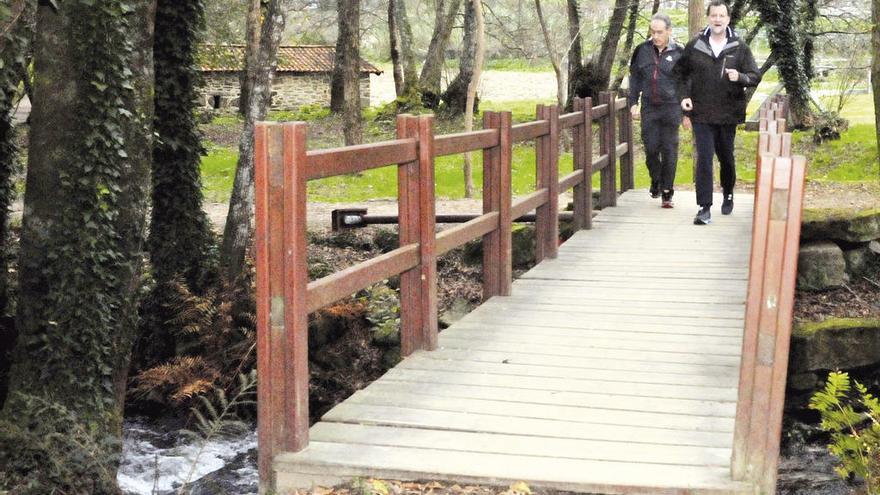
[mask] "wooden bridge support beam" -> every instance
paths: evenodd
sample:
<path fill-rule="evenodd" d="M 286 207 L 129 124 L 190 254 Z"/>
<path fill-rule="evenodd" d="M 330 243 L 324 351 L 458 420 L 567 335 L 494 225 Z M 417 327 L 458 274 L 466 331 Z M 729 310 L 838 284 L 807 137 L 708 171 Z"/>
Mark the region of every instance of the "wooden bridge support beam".
<path fill-rule="evenodd" d="M 437 318 L 437 295 L 436 282 L 437 278 L 435 244 L 434 151 L 433 116 L 429 115 L 419 117 L 405 114 L 398 116 L 397 127 L 398 138 L 415 138 L 418 142 L 418 155 L 415 161 L 400 164 L 398 168 L 399 220 L 399 245 L 419 244 L 419 264 L 400 275 L 401 330 L 401 354 L 406 357 L 416 350 L 434 350 L 437 346 L 438 323 Z"/>
<path fill-rule="evenodd" d="M 308 408 L 307 284 L 306 227 L 306 127 L 304 123 L 258 123 L 255 129 L 255 233 L 257 276 L 256 284 L 257 320 L 258 412 L 260 450 L 258 464 L 261 479 L 271 484 L 271 464 L 275 455 L 283 451 L 297 452 L 308 444 L 309 413 Z"/>
<path fill-rule="evenodd" d="M 604 168 L 600 171 L 600 207 L 616 206 L 617 202 L 616 153 L 615 110 L 614 111 L 615 101 L 613 92 L 600 92 L 600 105 L 607 105 L 607 113 L 600 121 L 600 154 L 607 156 L 607 163 Z"/>
<path fill-rule="evenodd" d="M 583 113 L 583 120 L 581 124 L 575 127 L 573 142 L 573 160 L 575 169 L 583 171 L 583 181 L 574 187 L 574 230 L 590 229 L 592 225 L 592 142 L 592 99 L 575 97 L 574 102 L 574 111 Z"/>
<path fill-rule="evenodd" d="M 483 236 L 483 300 L 496 295 L 507 296 L 511 294 L 512 280 L 512 233 L 511 200 L 512 143 L 511 136 L 512 121 L 510 112 L 484 112 L 483 129 L 499 129 L 499 145 L 483 150 L 483 214 L 498 212 L 498 228 Z"/>

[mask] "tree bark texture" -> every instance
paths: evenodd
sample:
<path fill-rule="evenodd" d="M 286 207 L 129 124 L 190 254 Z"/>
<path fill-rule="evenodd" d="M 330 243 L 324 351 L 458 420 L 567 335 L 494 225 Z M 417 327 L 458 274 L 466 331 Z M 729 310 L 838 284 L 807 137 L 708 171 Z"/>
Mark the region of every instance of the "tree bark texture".
<path fill-rule="evenodd" d="M 557 85 L 557 99 L 559 107 L 564 107 L 566 100 L 566 86 L 567 82 L 561 67 L 559 56 L 554 47 L 551 41 L 545 19 L 544 18 L 540 0 L 535 0 L 535 7 L 548 55 L 556 77 Z"/>
<path fill-rule="evenodd" d="M 117 494 L 116 469 L 121 451 L 122 407 L 130 355 L 135 335 L 150 181 L 153 105 L 152 37 L 155 2 L 150 0 L 128 1 L 133 10 L 128 15 L 118 0 L 102 0 L 96 5 L 73 1 L 59 2 L 57 9 L 46 3 L 39 6 L 34 50 L 36 80 L 20 249 L 20 288 L 17 312 L 18 343 L 11 362 L 9 394 L 0 417 L 0 470 L 8 489 L 18 481 L 38 484 L 33 493 Z"/>
<path fill-rule="evenodd" d="M 590 97 L 597 101 L 600 92 L 604 91 L 609 87 L 611 73 L 629 4 L 629 0 L 615 0 L 608 28 L 603 38 L 598 52 L 593 54 L 579 78 L 575 83 L 576 96 L 585 97 Z"/>
<path fill-rule="evenodd" d="M 249 83 L 251 88 L 239 145 L 239 155 L 221 251 L 221 264 L 225 267 L 227 279 L 235 281 L 243 271 L 246 253 L 253 236 L 254 194 L 254 126 L 256 121 L 265 119 L 271 100 L 271 87 L 277 61 L 277 53 L 285 23 L 285 2 L 281 0 L 269 0 L 266 6 L 261 27 L 259 54 L 257 63 L 258 69 L 252 72 L 253 80 Z"/>
<path fill-rule="evenodd" d="M 339 0 L 337 9 L 338 13 L 339 40 L 337 44 L 342 54 L 342 77 L 344 98 L 343 111 L 343 131 L 346 145 L 360 144 L 362 140 L 362 128 L 359 84 L 360 62 L 359 49 L 360 27 L 360 0 Z"/>
<path fill-rule="evenodd" d="M 473 120 L 476 95 L 480 80 L 481 75 L 485 49 L 484 44 L 484 23 L 482 5 L 482 0 L 472 0 L 471 4 L 474 12 L 475 36 L 475 54 L 473 74 L 469 83 L 467 91 L 467 97 L 464 116 L 465 132 L 470 132 L 473 128 Z M 472 198 L 474 194 L 474 188 L 471 159 L 471 152 L 465 153 L 464 175 L 465 183 L 465 197 Z"/>
<path fill-rule="evenodd" d="M 334 63 L 330 83 L 330 109 L 333 114 L 341 114 L 344 110 L 344 103 L 345 99 L 344 86 L 345 68 L 343 38 L 342 33 L 342 29 L 341 25 L 338 29 L 334 53 Z M 337 9 L 342 8 L 337 5 Z"/>
<path fill-rule="evenodd" d="M 703 0 L 689 0 L 688 7 L 688 26 L 689 38 L 692 38 L 698 34 L 705 26 L 705 13 Z"/>
<path fill-rule="evenodd" d="M 239 76 L 240 82 L 239 107 L 239 113 L 243 116 L 245 116 L 249 99 L 250 86 L 256 77 L 255 71 L 257 71 L 261 30 L 261 0 L 248 0 L 248 7 L 246 19 L 245 48 L 244 70 L 240 72 Z"/>
<path fill-rule="evenodd" d="M 461 115 L 465 110 L 467 102 L 467 90 L 474 75 L 477 43 L 475 11 L 471 0 L 467 0 L 465 7 L 464 30 L 458 74 L 450 83 L 442 95 L 442 99 L 446 105 L 446 111 L 451 115 Z"/>
<path fill-rule="evenodd" d="M 419 79 L 419 88 L 422 94 L 422 100 L 431 108 L 436 108 L 440 101 L 442 71 L 445 60 L 445 53 L 454 24 L 455 19 L 460 9 L 461 0 L 450 0 L 447 12 L 445 0 L 436 0 L 435 11 L 435 23 L 431 39 Z"/>
<path fill-rule="evenodd" d="M 617 73 L 614 81 L 611 86 L 613 91 L 618 91 L 627 72 L 628 68 L 628 64 L 632 50 L 637 22 L 639 13 L 639 0 L 630 0 L 626 36 L 623 48 L 619 59 Z"/>
<path fill-rule="evenodd" d="M 387 14 L 389 31 L 390 55 L 392 63 L 392 68 L 395 87 L 395 94 L 398 98 L 403 95 L 404 87 L 404 79 L 400 56 L 400 40 L 396 18 L 396 0 L 389 0 L 388 5 L 388 10 Z"/>
<path fill-rule="evenodd" d="M 577 91 L 577 86 L 584 76 L 585 69 L 583 64 L 581 26 L 579 0 L 567 0 L 567 7 L 569 36 L 570 42 L 568 52 L 568 81 L 567 100 L 565 106 L 567 110 L 573 109 L 573 99 Z"/>
<path fill-rule="evenodd" d="M 871 76 L 873 95 L 877 139 L 878 151 L 880 151 L 880 0 L 872 0 L 872 17 L 873 21 L 872 36 L 872 63 Z"/>
<path fill-rule="evenodd" d="M 413 95 L 418 92 L 418 79 L 417 64 L 414 49 L 414 37 L 407 13 L 406 0 L 396 0 L 395 4 L 396 10 L 396 18 L 400 43 L 400 48 L 403 62 L 404 86 L 403 93 L 408 96 Z"/>

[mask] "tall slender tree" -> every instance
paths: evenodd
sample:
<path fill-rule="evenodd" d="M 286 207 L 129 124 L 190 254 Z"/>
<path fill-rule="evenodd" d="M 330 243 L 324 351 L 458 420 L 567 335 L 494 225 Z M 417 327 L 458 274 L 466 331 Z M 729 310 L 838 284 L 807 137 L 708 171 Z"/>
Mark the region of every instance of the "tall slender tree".
<path fill-rule="evenodd" d="M 570 111 L 573 107 L 573 100 L 581 80 L 585 77 L 582 50 L 583 43 L 581 33 L 580 7 L 579 0 L 567 0 L 568 28 L 570 42 L 568 52 L 568 81 L 567 100 L 565 106 Z"/>
<path fill-rule="evenodd" d="M 337 56 L 341 55 L 341 75 L 344 99 L 343 104 L 343 132 L 346 145 L 358 144 L 362 142 L 362 130 L 360 96 L 360 0 L 339 0 L 337 8 L 339 25 L 337 48 Z"/>
<path fill-rule="evenodd" d="M 875 123 L 877 139 L 878 153 L 880 155 L 880 0 L 872 0 L 872 18 L 873 22 L 872 33 L 872 65 L 871 76 L 874 106 L 875 116 Z"/>
<path fill-rule="evenodd" d="M 484 22 L 482 0 L 473 0 L 468 4 L 472 7 L 474 14 L 474 60 L 473 73 L 467 88 L 467 95 L 464 116 L 465 132 L 471 132 L 473 125 L 474 109 L 477 91 L 480 81 L 485 50 L 484 35 Z M 467 152 L 464 157 L 465 197 L 470 198 L 474 196 L 474 188 L 471 159 L 471 153 Z"/>
<path fill-rule="evenodd" d="M 705 15 L 704 0 L 689 0 L 688 5 L 688 28 L 689 38 L 696 36 L 705 25 Z"/>
<path fill-rule="evenodd" d="M 566 80 L 567 73 L 562 70 L 560 57 L 555 48 L 550 37 L 549 31 L 544 16 L 540 0 L 534 0 L 537 15 L 542 32 L 543 37 L 550 61 L 555 73 L 557 84 L 557 101 L 560 106 L 564 106 L 566 101 L 567 78 Z"/>
<path fill-rule="evenodd" d="M 139 290 L 150 182 L 153 91 L 152 40 L 155 3 L 150 0 L 71 0 L 63 2 L 39 2 L 34 50 L 36 75 L 21 242 L 19 297 L 17 311 L 18 343 L 13 355 L 8 396 L 0 417 L 0 483 L 15 493 L 70 493 L 117 494 L 116 469 L 121 450 L 122 404 L 137 320 L 136 303 Z"/>
<path fill-rule="evenodd" d="M 244 267 L 246 252 L 253 236 L 254 194 L 254 127 L 256 121 L 265 119 L 271 100 L 271 87 L 277 63 L 277 53 L 286 20 L 286 0 L 267 0 L 263 12 L 257 17 L 262 20 L 252 28 L 260 35 L 249 33 L 248 43 L 258 42 L 257 70 L 247 66 L 249 93 L 239 145 L 239 155 L 226 223 L 221 251 L 221 263 L 225 268 L 225 274 L 230 281 L 238 278 Z"/>
<path fill-rule="evenodd" d="M 436 108 L 440 101 L 442 68 L 445 60 L 445 53 L 451 34 L 456 16 L 460 10 L 461 0 L 450 0 L 447 11 L 445 0 L 435 0 L 435 13 L 434 28 L 418 83 L 423 102 L 432 108 Z"/>
<path fill-rule="evenodd" d="M 446 105 L 446 111 L 451 115 L 460 115 L 465 111 L 467 100 L 468 88 L 473 77 L 475 68 L 477 43 L 476 22 L 476 14 L 472 1 L 468 0 L 465 6 L 464 31 L 459 62 L 459 71 L 455 78 L 448 85 L 441 98 Z"/>
<path fill-rule="evenodd" d="M 609 89 L 611 74 L 629 4 L 629 0 L 615 0 L 608 27 L 603 37 L 598 50 L 593 54 L 585 65 L 583 70 L 577 74 L 577 80 L 571 83 L 575 94 L 569 96 L 591 97 L 597 100 L 599 92 Z"/>
<path fill-rule="evenodd" d="M 611 86 L 612 90 L 617 91 L 620 87 L 625 76 L 628 70 L 628 64 L 634 42 L 637 21 L 639 16 L 640 4 L 640 0 L 630 0 L 629 10 L 628 8 L 626 35 L 623 48 L 622 48 L 619 59 L 617 73 Z"/>
<path fill-rule="evenodd" d="M 404 91 L 404 79 L 400 56 L 400 37 L 397 25 L 396 16 L 396 0 L 389 0 L 387 12 L 389 36 L 390 56 L 392 63 L 392 68 L 395 87 L 395 95 L 398 97 L 402 96 Z"/>

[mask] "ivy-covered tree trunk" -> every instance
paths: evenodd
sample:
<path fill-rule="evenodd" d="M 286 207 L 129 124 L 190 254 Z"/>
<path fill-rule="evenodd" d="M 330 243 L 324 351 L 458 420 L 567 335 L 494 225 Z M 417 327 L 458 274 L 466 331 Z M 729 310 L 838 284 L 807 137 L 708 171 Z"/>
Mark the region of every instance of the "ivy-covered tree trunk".
<path fill-rule="evenodd" d="M 447 112 L 452 116 L 464 114 L 467 101 L 467 91 L 474 74 L 477 44 L 475 11 L 472 2 L 468 0 L 465 7 L 464 32 L 458 73 L 441 97 L 446 105 Z"/>
<path fill-rule="evenodd" d="M 9 488 L 16 493 L 118 493 L 115 474 L 121 447 L 122 406 L 131 350 L 137 326 L 137 297 L 139 293 L 150 179 L 153 68 L 151 52 L 155 3 L 151 0 L 71 0 L 56 3 L 57 9 L 47 1 L 38 7 L 35 46 L 35 87 L 22 235 L 17 325 L 20 332 L 11 367 L 9 394 L 0 418 L 0 489 Z"/>
<path fill-rule="evenodd" d="M 13 0 L 6 11 L 0 11 L 0 318 L 7 314 L 9 303 L 8 257 L 9 227 L 9 207 L 15 199 L 15 189 L 12 183 L 12 176 L 18 168 L 18 150 L 15 144 L 15 130 L 12 124 L 13 105 L 19 84 L 27 77 L 27 54 L 30 50 L 30 44 L 33 34 L 32 23 L 37 2 L 30 0 Z M 3 351 L 3 330 L 0 328 L 0 358 Z M 0 390 L 2 392 L 5 373 L 0 369 Z M 4 394 L 0 391 L 0 405 Z"/>
<path fill-rule="evenodd" d="M 179 279 L 198 294 L 212 282 L 215 275 L 214 241 L 209 220 L 203 210 L 203 198 L 201 186 L 200 163 L 203 150 L 194 111 L 197 105 L 196 87 L 199 76 L 195 56 L 198 40 L 203 27 L 204 6 L 201 0 L 158 0 L 154 49 L 156 82 L 154 130 L 158 138 L 153 148 L 152 191 L 152 211 L 148 249 L 155 279 L 160 284 Z"/>
<path fill-rule="evenodd" d="M 791 111 L 793 127 L 808 127 L 812 125 L 813 115 L 810 106 L 810 98 L 811 62 L 805 60 L 813 55 L 804 51 L 806 39 L 803 27 L 805 23 L 810 23 L 816 18 L 806 19 L 801 15 L 792 15 L 792 13 L 804 13 L 810 11 L 802 8 L 797 0 L 772 0 L 755 4 L 762 22 L 767 26 L 770 49 L 776 57 L 776 65 L 788 96 Z"/>
<path fill-rule="evenodd" d="M 248 68 L 248 74 L 253 78 L 249 83 L 250 91 L 239 146 L 239 154 L 221 250 L 221 265 L 225 267 L 228 280 L 236 280 L 244 268 L 246 252 L 253 236 L 254 196 L 254 151 L 253 147 L 255 122 L 265 119 L 271 100 L 271 85 L 277 63 L 277 53 L 284 27 L 286 13 L 284 0 L 268 0 L 262 18 L 259 41 L 258 70 L 252 71 Z"/>
<path fill-rule="evenodd" d="M 445 59 L 445 53 L 456 17 L 460 9 L 461 0 L 451 0 L 447 12 L 445 0 L 436 0 L 434 28 L 431 39 L 419 79 L 419 87 L 422 94 L 422 101 L 431 108 L 436 108 L 440 101 L 442 71 Z"/>
<path fill-rule="evenodd" d="M 872 17 L 873 21 L 872 34 L 872 65 L 871 76 L 873 95 L 878 152 L 880 154 L 880 0 L 872 0 Z"/>

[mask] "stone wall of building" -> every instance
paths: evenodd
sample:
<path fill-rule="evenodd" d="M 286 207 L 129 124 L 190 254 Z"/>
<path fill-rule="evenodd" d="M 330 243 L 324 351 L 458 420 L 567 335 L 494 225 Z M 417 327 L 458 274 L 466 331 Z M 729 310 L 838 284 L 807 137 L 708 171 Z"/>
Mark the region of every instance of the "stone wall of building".
<path fill-rule="evenodd" d="M 272 110 L 292 110 L 305 105 L 314 105 L 329 106 L 330 100 L 330 73 L 314 74 L 278 73 L 273 82 Z M 230 72 L 207 72 L 202 74 L 203 78 L 203 86 L 200 91 L 200 100 L 205 107 L 218 109 L 237 108 L 240 91 L 239 74 Z M 370 85 L 369 74 L 363 74 L 360 79 L 361 106 L 369 106 L 370 96 Z"/>

